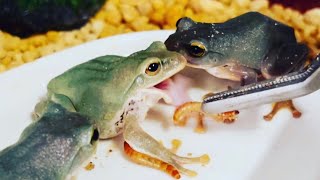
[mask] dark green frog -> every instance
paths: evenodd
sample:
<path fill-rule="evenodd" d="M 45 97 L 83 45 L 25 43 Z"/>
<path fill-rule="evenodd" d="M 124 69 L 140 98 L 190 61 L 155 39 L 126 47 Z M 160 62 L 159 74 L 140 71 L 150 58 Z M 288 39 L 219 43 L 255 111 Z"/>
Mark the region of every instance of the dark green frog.
<path fill-rule="evenodd" d="M 293 28 L 272 19 L 257 12 L 249 12 L 229 20 L 223 23 L 205 23 L 195 22 L 189 18 L 181 18 L 177 23 L 177 29 L 175 33 L 169 36 L 165 43 L 168 49 L 182 53 L 186 58 L 190 66 L 204 69 L 216 77 L 226 79 L 242 82 L 242 85 L 249 84 L 256 82 L 260 74 L 266 79 L 286 74 L 302 68 L 306 60 L 308 53 L 308 49 L 306 45 L 297 42 Z"/>

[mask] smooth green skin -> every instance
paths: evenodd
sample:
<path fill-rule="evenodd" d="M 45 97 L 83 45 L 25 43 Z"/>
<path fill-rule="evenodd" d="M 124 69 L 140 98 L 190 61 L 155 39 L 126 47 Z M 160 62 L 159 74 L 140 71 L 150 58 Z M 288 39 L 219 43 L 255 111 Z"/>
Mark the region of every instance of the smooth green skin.
<path fill-rule="evenodd" d="M 17 143 L 10 146 L 0 152 L 0 180 L 33 180 L 37 179 L 46 180 L 61 180 L 66 179 L 67 175 L 78 167 L 83 163 L 95 152 L 97 143 L 97 136 L 93 137 L 94 125 L 86 118 L 77 113 L 69 112 L 59 105 L 50 103 L 45 114 L 38 120 L 29 125 L 22 133 Z"/>
<path fill-rule="evenodd" d="M 178 53 L 168 51 L 162 42 L 154 42 L 145 50 L 140 51 L 125 57 L 109 55 L 100 57 L 74 67 L 49 82 L 48 87 L 48 100 L 43 102 L 38 104 L 35 110 L 39 117 L 45 111 L 47 101 L 52 101 L 60 104 L 68 110 L 72 112 L 77 112 L 88 117 L 98 125 L 100 136 L 103 139 L 115 136 L 119 133 L 110 133 L 110 128 L 115 125 L 112 122 L 119 114 L 123 109 L 128 99 L 135 95 L 139 90 L 151 87 L 168 78 L 182 69 L 186 65 L 186 60 Z M 150 76 L 145 73 L 146 67 L 155 62 L 160 62 L 161 66 L 160 72 L 154 76 Z"/>

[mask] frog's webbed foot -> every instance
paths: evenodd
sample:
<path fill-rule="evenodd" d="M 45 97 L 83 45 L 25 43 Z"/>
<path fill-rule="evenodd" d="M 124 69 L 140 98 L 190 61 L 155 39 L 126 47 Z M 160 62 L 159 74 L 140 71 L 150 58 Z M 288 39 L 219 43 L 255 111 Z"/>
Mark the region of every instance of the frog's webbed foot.
<path fill-rule="evenodd" d="M 201 102 L 188 102 L 181 105 L 176 109 L 173 117 L 174 123 L 175 125 L 184 126 L 186 125 L 188 119 L 194 116 L 196 117 L 197 121 L 197 125 L 195 129 L 195 132 L 200 133 L 204 133 L 206 130 L 205 126 L 203 121 L 206 115 L 207 116 L 211 117 L 214 119 L 218 122 L 222 122 L 228 124 L 232 123 L 236 120 L 237 116 L 240 113 L 237 111 L 232 111 L 216 114 L 205 114 L 202 110 L 201 108 L 202 104 Z"/>
<path fill-rule="evenodd" d="M 267 121 L 271 121 L 272 119 L 278 111 L 284 108 L 288 108 L 291 112 L 294 118 L 298 118 L 301 117 L 301 112 L 295 108 L 294 104 L 293 104 L 292 100 L 288 100 L 286 101 L 276 102 L 273 107 L 272 111 L 266 115 L 265 114 L 264 119 Z"/>
<path fill-rule="evenodd" d="M 268 79 L 279 76 L 284 75 L 290 72 L 296 71 L 302 68 L 305 64 L 307 60 L 308 52 L 309 51 L 307 46 L 303 44 L 295 43 L 291 43 L 293 44 L 285 44 L 281 46 L 278 48 L 273 48 L 264 59 L 262 63 L 262 66 L 261 71 L 263 75 L 266 79 Z"/>
<path fill-rule="evenodd" d="M 153 164 L 152 167 L 157 167 L 167 172 L 171 172 L 175 177 L 178 177 L 174 171 L 170 166 L 170 165 L 177 169 L 180 172 L 189 176 L 195 176 L 197 173 L 194 171 L 185 168 L 180 165 L 180 163 L 195 163 L 206 164 L 210 161 L 208 155 L 203 155 L 199 157 L 182 157 L 175 154 L 170 151 L 144 131 L 142 129 L 139 125 L 137 120 L 135 116 L 127 116 L 124 131 L 124 138 L 127 143 L 132 147 L 131 149 L 137 149 L 141 150 L 146 154 L 135 154 L 141 157 L 143 161 L 147 161 L 143 164 Z M 128 154 L 136 152 L 131 150 L 129 146 L 125 146 L 128 152 Z"/>

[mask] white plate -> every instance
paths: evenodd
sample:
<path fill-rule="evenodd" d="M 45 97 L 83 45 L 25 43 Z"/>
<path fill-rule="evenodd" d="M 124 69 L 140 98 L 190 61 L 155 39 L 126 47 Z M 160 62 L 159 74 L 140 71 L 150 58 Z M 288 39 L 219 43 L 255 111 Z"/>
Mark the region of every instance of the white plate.
<path fill-rule="evenodd" d="M 305 179 L 312 180 L 320 179 L 320 139 L 319 103 L 320 97 L 319 91 L 308 96 L 294 100 L 297 106 L 304 114 L 300 119 L 293 119 L 288 111 L 281 111 L 272 122 L 265 122 L 261 117 L 271 109 L 270 105 L 263 106 L 241 111 L 238 121 L 231 125 L 219 124 L 212 121 L 206 121 L 208 129 L 207 134 L 197 134 L 193 133 L 194 122 L 189 122 L 188 126 L 184 128 L 173 126 L 171 118 L 173 111 L 173 107 L 165 107 L 152 112 L 148 119 L 142 125 L 145 131 L 168 146 L 173 138 L 181 139 L 183 143 L 178 153 L 182 155 L 189 153 L 196 156 L 207 152 L 211 158 L 211 162 L 207 166 L 195 165 L 185 165 L 198 172 L 198 176 L 192 179 L 214 179 L 218 180 L 263 179 L 282 179 L 299 180 Z M 174 31 L 153 31 L 121 35 L 94 41 L 44 57 L 35 62 L 11 70 L 0 75 L 0 150 L 16 141 L 22 131 L 31 121 L 31 113 L 35 105 L 46 92 L 46 86 L 49 80 L 75 65 L 98 56 L 109 54 L 114 54 L 126 56 L 133 52 L 146 48 L 155 40 L 164 40 Z M 171 179 L 166 173 L 135 164 L 128 160 L 122 152 L 121 139 L 116 137 L 116 140 L 110 140 L 100 143 L 96 157 L 92 159 L 96 166 L 92 171 L 81 171 L 77 179 L 154 179 Z M 190 179 L 184 175 L 181 179 Z M 109 148 L 114 151 L 109 153 Z M 217 86 L 213 82 L 211 86 Z"/>

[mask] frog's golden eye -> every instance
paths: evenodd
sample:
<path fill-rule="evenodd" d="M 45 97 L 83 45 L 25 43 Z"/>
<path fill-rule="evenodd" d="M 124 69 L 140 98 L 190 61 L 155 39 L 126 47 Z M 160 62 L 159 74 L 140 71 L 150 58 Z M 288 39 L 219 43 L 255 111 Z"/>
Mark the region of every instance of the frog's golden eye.
<path fill-rule="evenodd" d="M 204 56 L 207 50 L 205 46 L 200 42 L 191 42 L 188 47 L 188 50 L 189 54 L 195 57 L 200 57 Z"/>
<path fill-rule="evenodd" d="M 154 76 L 159 73 L 159 72 L 161 68 L 161 66 L 159 62 L 154 62 L 150 64 L 148 64 L 150 65 L 146 68 L 145 73 L 150 76 Z"/>

